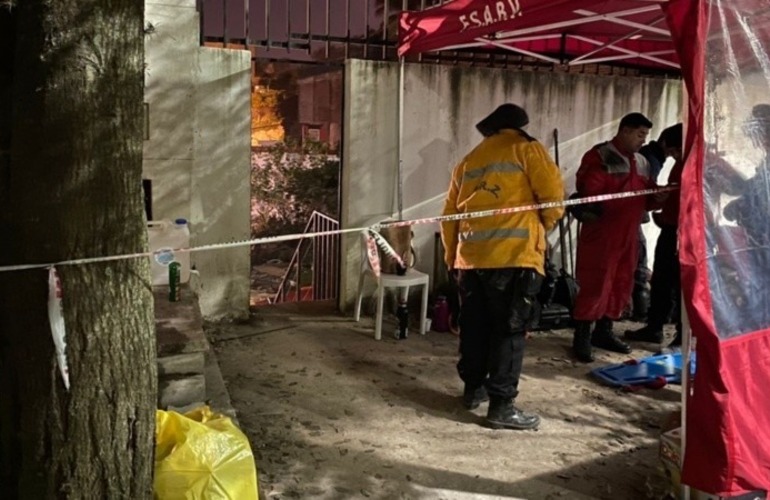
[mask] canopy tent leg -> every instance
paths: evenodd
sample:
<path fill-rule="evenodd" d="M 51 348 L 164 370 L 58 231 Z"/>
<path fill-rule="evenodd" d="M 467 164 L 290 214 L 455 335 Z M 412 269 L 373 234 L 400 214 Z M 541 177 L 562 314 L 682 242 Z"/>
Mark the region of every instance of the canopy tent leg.
<path fill-rule="evenodd" d="M 684 300 L 684 294 L 680 290 L 681 299 L 682 345 L 682 380 L 681 403 L 681 448 L 680 470 L 683 470 L 684 461 L 687 439 L 687 427 L 686 423 L 687 411 L 687 400 L 690 387 L 690 371 L 692 335 Z M 690 487 L 682 483 L 681 488 L 682 500 L 690 500 Z"/>
<path fill-rule="evenodd" d="M 399 58 L 399 78 L 397 98 L 398 104 L 398 130 L 397 153 L 398 157 L 397 174 L 397 198 L 398 218 L 399 222 L 403 220 L 403 141 L 404 119 L 404 95 L 405 67 L 404 58 Z"/>

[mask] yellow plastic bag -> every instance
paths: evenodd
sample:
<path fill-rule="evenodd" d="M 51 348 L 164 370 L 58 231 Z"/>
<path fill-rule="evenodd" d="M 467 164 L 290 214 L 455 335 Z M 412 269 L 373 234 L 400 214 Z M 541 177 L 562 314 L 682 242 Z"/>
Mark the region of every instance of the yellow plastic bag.
<path fill-rule="evenodd" d="M 156 444 L 154 498 L 158 500 L 241 500 L 258 499 L 256 467 L 247 437 L 233 423 L 230 418 L 212 412 L 208 405 L 182 415 L 176 412 L 158 410 L 156 414 Z"/>

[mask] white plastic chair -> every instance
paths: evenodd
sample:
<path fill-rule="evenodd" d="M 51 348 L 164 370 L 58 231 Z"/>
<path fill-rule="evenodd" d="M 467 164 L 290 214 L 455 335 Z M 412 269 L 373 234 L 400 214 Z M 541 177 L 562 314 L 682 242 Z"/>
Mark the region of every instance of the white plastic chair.
<path fill-rule="evenodd" d="M 358 294 L 355 309 L 355 321 L 359 322 L 365 285 L 367 276 L 376 282 L 377 303 L 374 340 L 381 340 L 385 289 L 390 288 L 398 288 L 401 292 L 401 298 L 407 298 L 410 286 L 423 286 L 420 316 L 420 334 L 425 336 L 429 286 L 429 275 L 409 268 L 404 276 L 381 273 L 377 278 L 366 254 L 366 235 L 362 235 L 361 241 L 362 247 L 362 260 L 358 286 Z"/>

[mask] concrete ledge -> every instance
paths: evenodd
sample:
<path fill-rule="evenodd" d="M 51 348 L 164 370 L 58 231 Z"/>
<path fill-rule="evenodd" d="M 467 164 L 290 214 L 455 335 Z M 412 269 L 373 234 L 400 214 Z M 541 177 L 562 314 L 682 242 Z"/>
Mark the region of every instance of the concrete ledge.
<path fill-rule="evenodd" d="M 203 323 L 196 296 L 187 285 L 183 285 L 180 291 L 180 301 L 171 303 L 168 298 L 169 286 L 158 286 L 153 288 L 155 307 L 156 338 L 158 357 L 158 403 L 161 408 L 173 407 L 178 408 L 199 404 L 206 399 L 205 354 L 210 348 L 203 329 Z"/>
<path fill-rule="evenodd" d="M 206 402 L 215 411 L 231 418 L 235 424 L 239 426 L 235 409 L 232 406 L 231 400 L 216 357 L 213 349 L 210 349 L 205 356 Z"/>
<path fill-rule="evenodd" d="M 158 358 L 158 376 L 163 377 L 183 375 L 200 374 L 204 372 L 205 362 L 205 357 L 204 352 L 189 353 L 167 356 Z"/>
<path fill-rule="evenodd" d="M 172 355 L 197 352 L 204 352 L 208 350 L 208 343 L 202 329 L 203 321 L 196 298 L 187 285 L 182 287 L 179 302 L 170 302 L 168 298 L 169 286 L 155 286 L 153 290 L 155 309 L 158 354 L 158 358 Z"/>
<path fill-rule="evenodd" d="M 182 407 L 194 402 L 202 401 L 206 398 L 205 378 L 203 374 L 177 379 L 163 379 L 159 380 L 158 388 L 159 396 L 159 403 L 161 407 L 165 408 L 169 406 Z"/>

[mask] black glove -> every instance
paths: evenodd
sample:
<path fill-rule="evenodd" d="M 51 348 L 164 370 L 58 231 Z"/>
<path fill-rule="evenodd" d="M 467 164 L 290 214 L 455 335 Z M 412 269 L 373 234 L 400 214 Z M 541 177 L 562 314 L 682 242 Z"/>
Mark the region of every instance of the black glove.
<path fill-rule="evenodd" d="M 583 223 L 596 221 L 601 217 L 603 209 L 601 203 L 597 202 L 593 203 L 587 203 L 576 205 L 572 205 L 568 206 L 567 210 L 574 218 Z M 575 193 L 568 198 L 572 200 L 581 198 L 580 193 Z"/>

